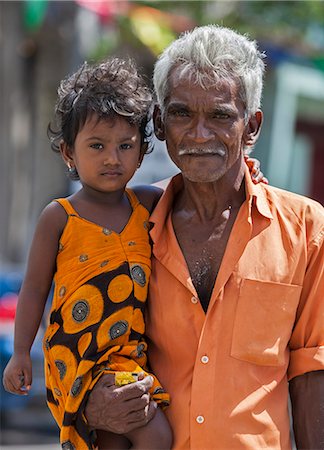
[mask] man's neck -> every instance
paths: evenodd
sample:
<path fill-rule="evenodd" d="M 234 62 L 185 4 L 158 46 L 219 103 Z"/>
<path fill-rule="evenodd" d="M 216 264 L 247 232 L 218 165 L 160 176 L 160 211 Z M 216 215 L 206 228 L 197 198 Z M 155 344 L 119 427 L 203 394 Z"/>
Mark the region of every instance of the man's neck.
<path fill-rule="evenodd" d="M 185 212 L 190 215 L 196 213 L 201 221 L 209 220 L 220 215 L 227 209 L 239 208 L 245 199 L 244 172 L 244 165 L 237 168 L 233 168 L 225 175 L 220 179 L 214 182 L 206 183 L 202 183 L 192 182 L 183 176 L 183 188 L 176 198 L 173 211 L 180 211 Z"/>

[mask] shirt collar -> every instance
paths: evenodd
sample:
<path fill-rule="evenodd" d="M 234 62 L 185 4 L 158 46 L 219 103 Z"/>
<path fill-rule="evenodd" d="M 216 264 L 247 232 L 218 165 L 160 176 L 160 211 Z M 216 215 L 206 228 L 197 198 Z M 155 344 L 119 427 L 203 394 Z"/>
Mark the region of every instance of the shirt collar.
<path fill-rule="evenodd" d="M 255 205 L 259 213 L 265 217 L 273 220 L 273 216 L 271 212 L 269 203 L 266 194 L 265 185 L 262 183 L 254 184 L 251 178 L 248 167 L 246 165 L 245 170 L 245 179 L 246 199 L 250 201 L 252 205 Z"/>

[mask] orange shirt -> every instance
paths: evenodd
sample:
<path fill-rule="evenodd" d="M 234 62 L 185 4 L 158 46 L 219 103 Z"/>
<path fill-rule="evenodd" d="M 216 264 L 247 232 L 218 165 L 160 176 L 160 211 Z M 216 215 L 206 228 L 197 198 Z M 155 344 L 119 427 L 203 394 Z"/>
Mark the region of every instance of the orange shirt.
<path fill-rule="evenodd" d="M 323 207 L 310 199 L 262 184 L 254 185 L 246 172 L 246 201 L 242 204 L 231 233 L 206 315 L 199 301 L 172 226 L 171 213 L 173 198 L 182 185 L 182 176 L 178 175 L 172 180 L 151 217 L 154 226 L 151 232 L 153 247 L 152 276 L 150 282 L 150 299 L 148 307 L 147 332 L 149 343 L 149 358 L 152 369 L 171 396 L 171 405 L 166 412 L 174 433 L 174 449 L 214 450 L 219 449 L 244 449 L 257 450 L 262 448 L 284 450 L 291 448 L 288 408 L 288 380 L 306 372 L 324 369 L 324 250 Z"/>

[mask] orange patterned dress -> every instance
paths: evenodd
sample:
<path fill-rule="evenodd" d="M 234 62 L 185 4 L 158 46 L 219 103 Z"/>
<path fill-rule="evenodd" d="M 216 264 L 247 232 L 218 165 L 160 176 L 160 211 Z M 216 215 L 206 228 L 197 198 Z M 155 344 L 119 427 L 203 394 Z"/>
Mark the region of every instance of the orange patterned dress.
<path fill-rule="evenodd" d="M 144 310 L 151 268 L 150 258 L 151 254 L 148 232 L 148 224 L 149 212 L 139 202 L 132 190 L 126 189 L 133 210 L 130 218 L 124 229 L 118 233 L 102 227 L 79 216 L 67 199 L 57 199 L 69 216 L 60 240 L 57 258 L 57 270 L 54 277 L 55 288 L 49 323 L 44 338 L 45 372 L 48 405 L 61 430 L 60 437 L 62 448 L 66 450 L 95 449 L 93 434 L 89 430 L 83 413 L 88 394 L 101 375 L 107 372 L 123 371 L 142 372 L 146 370 L 146 344 L 143 338 L 145 329 L 144 318 Z M 164 392 L 157 379 L 153 376 L 154 384 L 151 390 L 151 396 L 158 404 L 169 404 L 169 395 Z"/>

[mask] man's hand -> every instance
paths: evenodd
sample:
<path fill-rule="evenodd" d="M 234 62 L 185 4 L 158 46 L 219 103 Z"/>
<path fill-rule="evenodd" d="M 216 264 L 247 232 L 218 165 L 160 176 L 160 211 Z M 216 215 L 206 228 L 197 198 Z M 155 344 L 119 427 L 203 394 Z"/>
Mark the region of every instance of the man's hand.
<path fill-rule="evenodd" d="M 244 158 L 247 165 L 249 169 L 252 181 L 255 185 L 261 182 L 265 184 L 269 184 L 268 180 L 264 175 L 261 170 L 261 165 L 259 160 L 254 158 L 250 158 L 247 154 Z"/>
<path fill-rule="evenodd" d="M 93 389 L 89 397 L 85 411 L 86 417 L 91 428 L 109 431 L 118 434 L 125 434 L 139 427 L 146 425 L 154 416 L 157 406 L 155 402 L 150 400 L 150 396 L 148 392 L 153 383 L 152 377 L 149 376 L 137 382 L 120 387 L 114 386 L 114 374 L 107 374 L 102 376 Z"/>

